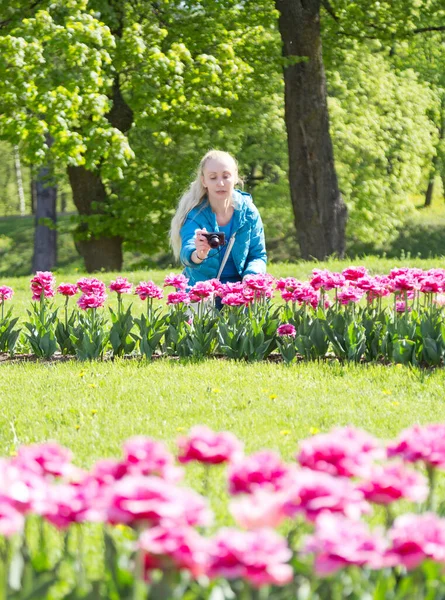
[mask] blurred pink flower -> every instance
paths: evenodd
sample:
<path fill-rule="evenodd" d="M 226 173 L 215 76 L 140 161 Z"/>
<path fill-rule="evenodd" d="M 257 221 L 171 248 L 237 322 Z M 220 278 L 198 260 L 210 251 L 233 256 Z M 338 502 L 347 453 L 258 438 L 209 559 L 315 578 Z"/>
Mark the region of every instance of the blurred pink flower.
<path fill-rule="evenodd" d="M 403 565 L 406 569 L 410 570 L 415 568 L 428 558 L 442 563 L 445 562 L 445 520 L 432 513 L 425 513 L 423 514 L 407 514 L 397 517 L 392 527 L 389 531 L 389 537 L 391 541 L 391 546 L 387 556 L 394 558 L 394 563 Z"/>
<path fill-rule="evenodd" d="M 222 298 L 229 294 L 238 294 L 243 295 L 244 288 L 242 282 L 228 282 L 228 283 L 220 285 L 218 293 Z"/>
<path fill-rule="evenodd" d="M 103 491 L 97 482 L 90 478 L 86 478 L 84 481 L 77 485 L 62 483 L 56 484 L 49 486 L 46 498 L 41 502 L 37 512 L 56 527 L 59 529 L 65 529 L 73 523 L 94 522 L 104 522 L 106 518 L 106 508 L 104 500 Z"/>
<path fill-rule="evenodd" d="M 191 490 L 184 488 L 179 488 L 173 484 L 158 477 L 150 476 L 133 476 L 129 475 L 122 478 L 112 486 L 108 510 L 108 522 L 115 524 L 123 524 L 136 525 L 146 521 L 151 527 L 168 521 L 172 526 L 181 525 L 207 525 L 211 520 L 211 514 L 204 498 Z"/>
<path fill-rule="evenodd" d="M 255 529 L 267 527 L 276 528 L 288 517 L 284 509 L 287 497 L 286 492 L 260 488 L 256 488 L 247 496 L 231 501 L 229 505 L 229 509 L 237 524 L 246 529 Z"/>
<path fill-rule="evenodd" d="M 55 277 L 51 272 L 47 272 L 37 271 L 35 275 L 31 280 L 31 290 L 33 294 L 32 299 L 34 301 L 40 300 L 43 293 L 43 298 L 49 298 L 54 297 L 55 293 L 54 289 L 55 281 Z"/>
<path fill-rule="evenodd" d="M 428 483 L 425 477 L 415 471 L 407 469 L 402 463 L 393 463 L 395 464 L 374 465 L 364 481 L 359 482 L 357 486 L 363 493 L 365 497 L 368 501 L 380 504 L 388 504 L 402 498 L 416 502 L 422 502 L 427 498 L 428 492 Z"/>
<path fill-rule="evenodd" d="M 234 529 L 223 528 L 210 541 L 208 570 L 207 575 L 211 578 L 223 577 L 229 579 L 236 579 L 240 578 L 248 581 L 256 588 L 271 584 L 276 585 L 283 585 L 292 581 L 293 571 L 290 565 L 286 564 L 290 559 L 292 554 L 284 538 L 273 530 L 265 529 L 245 532 Z"/>
<path fill-rule="evenodd" d="M 171 286 L 175 287 L 177 291 L 178 290 L 186 290 L 187 286 L 189 280 L 182 274 L 177 274 L 171 273 L 165 277 L 164 282 L 164 287 Z"/>
<path fill-rule="evenodd" d="M 144 552 L 144 563 L 146 572 L 154 569 L 169 570 L 188 570 L 194 578 L 204 574 L 206 570 L 207 560 L 208 541 L 195 530 L 186 526 L 167 527 L 159 525 L 143 531 L 139 539 L 138 545 Z"/>
<path fill-rule="evenodd" d="M 163 299 L 163 289 L 155 285 L 151 280 L 147 282 L 140 282 L 138 286 L 136 286 L 135 290 L 135 294 L 137 294 L 141 300 L 147 300 L 145 299 L 150 298 Z"/>
<path fill-rule="evenodd" d="M 281 337 L 290 337 L 294 338 L 296 335 L 296 331 L 295 326 L 289 323 L 288 323 L 280 325 L 277 329 L 277 335 Z"/>
<path fill-rule="evenodd" d="M 314 534 L 307 537 L 304 544 L 303 553 L 315 553 L 315 561 L 314 565 L 316 574 L 322 577 L 328 576 L 349 565 L 365 566 L 371 569 L 380 569 L 393 563 L 386 555 L 388 544 L 380 531 L 370 532 L 368 525 L 361 521 L 354 521 L 339 515 L 323 514 L 317 519 Z"/>
<path fill-rule="evenodd" d="M 420 284 L 419 288 L 421 292 L 426 293 L 440 293 L 444 291 L 444 279 L 437 279 L 433 277 L 425 277 L 420 280 Z"/>
<path fill-rule="evenodd" d="M 77 285 L 81 292 L 87 296 L 101 295 L 105 295 L 106 291 L 106 287 L 104 283 L 96 278 L 82 278 L 77 281 Z"/>
<path fill-rule="evenodd" d="M 367 271 L 366 267 L 362 266 L 351 266 L 346 268 L 342 271 L 342 275 L 344 276 L 346 280 L 351 281 L 356 281 L 361 278 L 367 276 Z"/>
<path fill-rule="evenodd" d="M 23 514 L 35 511 L 37 505 L 42 499 L 46 498 L 48 486 L 47 480 L 43 477 L 28 469 L 23 469 L 21 465 L 16 465 L 11 462 L 4 459 L 0 459 L 0 501 L 9 503 L 16 509 Z"/>
<path fill-rule="evenodd" d="M 176 292 L 173 292 L 167 295 L 167 304 L 170 305 L 185 304 L 189 304 L 190 302 L 190 298 L 189 296 L 186 292 L 180 291 Z"/>
<path fill-rule="evenodd" d="M 286 496 L 282 512 L 292 518 L 297 514 L 302 514 L 310 521 L 315 521 L 320 514 L 325 511 L 335 513 L 340 513 L 350 518 L 356 519 L 370 510 L 369 504 L 364 499 L 363 493 L 348 479 L 341 477 L 335 477 L 326 473 L 319 472 L 308 469 L 302 469 L 292 473 L 283 486 Z"/>
<path fill-rule="evenodd" d="M 250 288 L 254 293 L 254 297 L 269 297 L 269 298 L 273 296 L 273 289 L 274 279 L 272 275 L 266 274 L 256 274 L 254 275 L 246 275 L 243 279 L 243 284 L 244 288 Z"/>
<path fill-rule="evenodd" d="M 87 295 L 83 294 L 77 301 L 78 306 L 83 310 L 94 308 L 94 309 L 102 307 L 107 299 L 107 295 L 105 293 L 103 294 Z"/>
<path fill-rule="evenodd" d="M 183 470 L 179 467 L 175 466 L 175 461 L 173 456 L 162 442 L 143 436 L 136 436 L 125 441 L 123 447 L 124 458 L 122 467 L 125 467 L 126 473 L 134 475 L 157 475 L 171 482 L 180 480 L 183 475 Z"/>
<path fill-rule="evenodd" d="M 58 286 L 57 291 L 58 293 L 64 296 L 69 297 L 76 295 L 79 291 L 78 285 L 74 284 L 66 283 L 62 283 Z"/>
<path fill-rule="evenodd" d="M 437 294 L 434 301 L 437 306 L 444 306 L 445 304 L 445 294 Z"/>
<path fill-rule="evenodd" d="M 182 463 L 187 463 L 191 461 L 198 461 L 202 463 L 213 464 L 218 464 L 234 460 L 243 453 L 243 445 L 231 432 L 215 432 L 205 426 L 198 425 L 192 428 L 187 436 L 180 437 L 177 441 L 179 451 L 178 460 Z"/>
<path fill-rule="evenodd" d="M 25 520 L 24 516 L 11 504 L 2 498 L 0 500 L 0 536 L 9 537 L 15 534 L 23 531 Z"/>
<path fill-rule="evenodd" d="M 245 457 L 241 457 L 230 464 L 228 468 L 227 475 L 229 486 L 229 493 L 235 495 L 244 493 L 249 494 L 260 488 L 278 490 L 285 476 L 288 474 L 289 468 L 281 459 L 279 455 L 272 451 L 264 450 Z"/>
<path fill-rule="evenodd" d="M 13 294 L 14 294 L 13 289 L 7 286 L 0 286 L 0 302 L 3 302 L 12 298 Z"/>
<path fill-rule="evenodd" d="M 396 312 L 401 313 L 408 311 L 408 312 L 412 310 L 412 307 L 406 305 L 408 304 L 402 300 L 395 302 L 395 306 Z"/>
<path fill-rule="evenodd" d="M 114 291 L 118 294 L 124 294 L 122 293 L 130 294 L 132 291 L 132 285 L 127 278 L 123 277 L 117 277 L 116 280 L 111 281 L 109 287 L 110 291 Z"/>
<path fill-rule="evenodd" d="M 391 278 L 388 284 L 388 288 L 393 292 L 397 293 L 405 291 L 412 291 L 419 288 L 417 280 L 413 278 L 411 274 L 407 273 L 408 274 L 401 274 Z"/>
<path fill-rule="evenodd" d="M 445 468 L 445 424 L 432 424 L 424 426 L 416 425 L 402 431 L 398 438 L 387 446 L 387 451 L 388 457 L 400 456 L 405 461 L 412 462 L 423 461 L 429 465 L 441 468 Z"/>
<path fill-rule="evenodd" d="M 39 475 L 61 476 L 68 475 L 73 469 L 72 460 L 73 456 L 71 451 L 55 442 L 48 442 L 44 443 L 36 444 L 18 447 L 17 456 L 12 459 L 11 463 L 20 469 L 29 470 Z"/>
<path fill-rule="evenodd" d="M 296 457 L 298 462 L 303 466 L 313 470 L 326 472 L 335 475 L 349 477 L 364 474 L 375 459 L 381 458 L 385 455 L 378 440 L 364 431 L 350 427 L 336 428 L 329 433 L 316 435 L 301 442 L 299 451 Z"/>

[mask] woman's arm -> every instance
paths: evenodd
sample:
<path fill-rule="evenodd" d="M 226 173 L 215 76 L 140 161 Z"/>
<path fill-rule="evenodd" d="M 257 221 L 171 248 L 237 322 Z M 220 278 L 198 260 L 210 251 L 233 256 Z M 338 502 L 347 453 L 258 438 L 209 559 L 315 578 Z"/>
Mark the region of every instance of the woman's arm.
<path fill-rule="evenodd" d="M 256 207 L 253 207 L 252 221 L 250 242 L 248 254 L 244 270 L 242 276 L 254 274 L 266 273 L 267 257 L 263 225 L 260 215 Z"/>

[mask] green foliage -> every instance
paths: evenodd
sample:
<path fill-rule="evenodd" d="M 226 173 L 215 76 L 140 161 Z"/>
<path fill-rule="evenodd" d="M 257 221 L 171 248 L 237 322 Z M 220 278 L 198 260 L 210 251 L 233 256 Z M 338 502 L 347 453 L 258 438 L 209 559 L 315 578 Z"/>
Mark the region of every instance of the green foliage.
<path fill-rule="evenodd" d="M 135 318 L 134 321 L 138 329 L 138 334 L 132 333 L 131 335 L 136 342 L 141 355 L 150 360 L 155 352 L 160 348 L 162 339 L 167 329 L 167 325 L 163 314 L 162 313 L 162 308 L 160 307 L 154 310 L 150 308 L 147 314 L 142 314 L 140 318 Z"/>
<path fill-rule="evenodd" d="M 82 361 L 97 359 L 102 359 L 109 340 L 109 333 L 105 325 L 105 319 L 102 313 L 98 313 L 96 308 L 90 308 L 79 314 L 79 317 L 76 325 L 70 329 L 70 338 L 75 350 L 77 358 Z"/>
<path fill-rule="evenodd" d="M 379 49 L 379 43 L 375 42 L 374 47 L 356 46 L 339 53 L 338 64 L 332 67 L 328 73 L 330 95 L 329 102 L 333 140 L 340 187 L 349 208 L 348 234 L 351 238 L 380 246 L 395 238 L 404 221 L 411 219 L 414 213 L 409 198 L 409 194 L 422 188 L 425 183 L 437 140 L 437 132 L 427 113 L 434 107 L 435 97 L 430 88 L 421 82 L 413 70 L 395 71 Z"/>
<path fill-rule="evenodd" d="M 29 320 L 24 323 L 26 329 L 25 333 L 25 337 L 36 357 L 49 359 L 53 356 L 57 349 L 57 341 L 55 335 L 58 309 L 53 310 L 53 305 L 44 297 L 42 292 L 42 297 L 39 302 L 33 300 L 31 311 L 27 310 Z"/>
<path fill-rule="evenodd" d="M 8 352 L 12 355 L 14 352 L 15 346 L 20 333 L 20 328 L 14 329 L 19 319 L 18 317 L 12 319 L 12 308 L 10 308 L 4 316 L 4 302 L 1 302 L 1 313 L 2 311 L 0 322 L 0 352 Z"/>
<path fill-rule="evenodd" d="M 116 314 L 111 307 L 109 307 L 112 323 L 109 334 L 109 339 L 112 349 L 113 357 L 129 354 L 134 350 L 136 343 L 131 334 L 134 324 L 134 320 L 131 311 L 131 304 L 124 313 L 122 309 L 122 304 L 121 295 L 118 293 L 119 303 L 119 308 Z"/>

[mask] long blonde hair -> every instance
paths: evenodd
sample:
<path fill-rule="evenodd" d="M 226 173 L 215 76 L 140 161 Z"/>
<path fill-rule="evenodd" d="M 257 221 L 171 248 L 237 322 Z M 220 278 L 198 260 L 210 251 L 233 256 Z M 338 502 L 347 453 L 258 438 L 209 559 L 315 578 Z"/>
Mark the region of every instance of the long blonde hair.
<path fill-rule="evenodd" d="M 235 184 L 238 183 L 238 166 L 234 157 L 227 152 L 215 150 L 211 150 L 204 155 L 200 162 L 195 180 L 190 185 L 180 199 L 174 216 L 171 223 L 170 234 L 170 244 L 173 250 L 174 256 L 179 259 L 181 247 L 181 241 L 180 230 L 189 212 L 201 203 L 207 192 L 206 188 L 203 186 L 202 181 L 203 170 L 206 162 L 211 159 L 220 160 L 229 160 L 233 162 L 235 170 Z"/>

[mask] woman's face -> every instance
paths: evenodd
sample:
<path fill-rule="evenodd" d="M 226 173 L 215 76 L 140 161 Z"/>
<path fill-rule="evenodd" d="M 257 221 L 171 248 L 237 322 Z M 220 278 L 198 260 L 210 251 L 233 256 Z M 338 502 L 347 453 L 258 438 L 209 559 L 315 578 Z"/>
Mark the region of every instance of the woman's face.
<path fill-rule="evenodd" d="M 202 183 L 207 190 L 209 201 L 213 204 L 222 203 L 231 198 L 236 182 L 236 167 L 232 160 L 208 159 L 205 163 L 203 168 Z"/>

